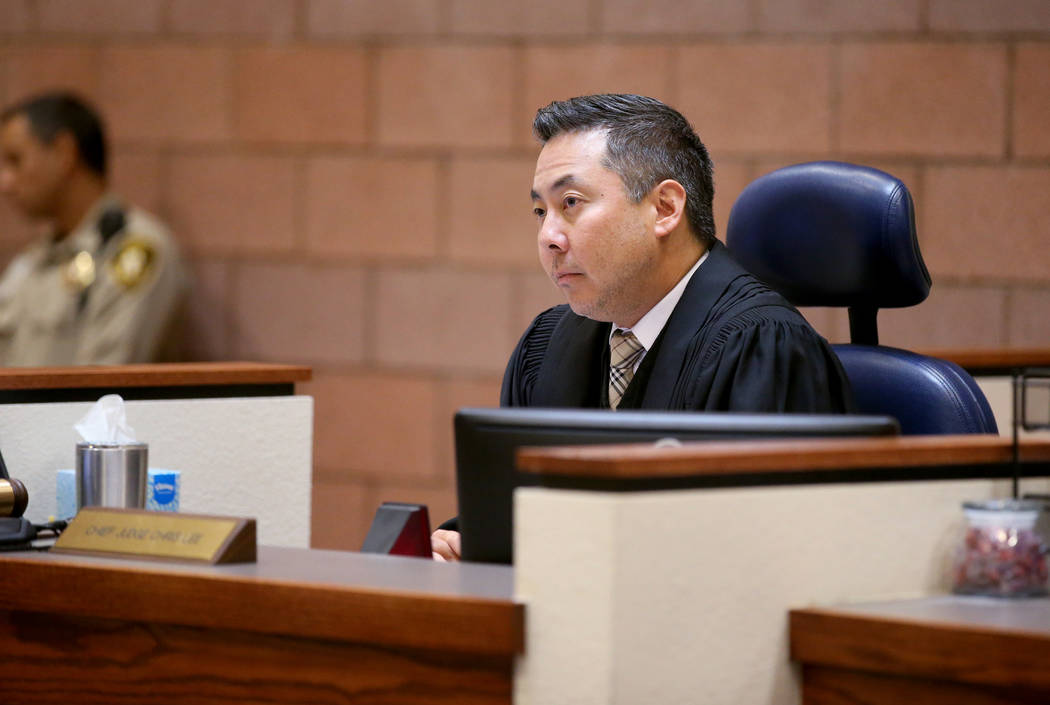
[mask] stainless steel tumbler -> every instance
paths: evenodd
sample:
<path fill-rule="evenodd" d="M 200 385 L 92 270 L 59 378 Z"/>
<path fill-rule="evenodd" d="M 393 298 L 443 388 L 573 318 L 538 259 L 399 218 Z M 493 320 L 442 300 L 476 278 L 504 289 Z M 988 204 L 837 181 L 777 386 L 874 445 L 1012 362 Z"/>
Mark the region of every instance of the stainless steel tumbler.
<path fill-rule="evenodd" d="M 145 508 L 148 479 L 148 443 L 104 444 L 81 442 L 76 445 L 76 469 L 77 509 L 86 506 Z"/>

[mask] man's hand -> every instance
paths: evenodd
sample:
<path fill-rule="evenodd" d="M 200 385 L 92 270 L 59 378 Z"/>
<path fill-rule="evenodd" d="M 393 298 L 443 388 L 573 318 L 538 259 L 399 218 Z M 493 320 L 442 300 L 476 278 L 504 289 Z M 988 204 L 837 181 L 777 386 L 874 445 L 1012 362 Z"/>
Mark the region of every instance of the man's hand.
<path fill-rule="evenodd" d="M 459 561 L 461 552 L 461 537 L 459 532 L 439 529 L 433 533 L 431 539 L 433 555 L 433 559 L 439 561 Z"/>

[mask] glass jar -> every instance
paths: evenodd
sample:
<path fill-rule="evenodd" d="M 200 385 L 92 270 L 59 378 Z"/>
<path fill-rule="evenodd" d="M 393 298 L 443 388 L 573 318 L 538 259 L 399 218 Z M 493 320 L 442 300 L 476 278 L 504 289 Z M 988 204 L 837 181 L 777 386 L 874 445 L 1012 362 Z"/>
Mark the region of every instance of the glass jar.
<path fill-rule="evenodd" d="M 954 592 L 960 594 L 1012 597 L 1043 595 L 1047 593 L 1048 572 L 1045 547 L 1034 529 L 1043 506 L 1041 502 L 1021 500 L 994 500 L 982 502 L 965 502 L 963 508 L 967 523 L 963 540 L 956 554 L 954 564 Z"/>

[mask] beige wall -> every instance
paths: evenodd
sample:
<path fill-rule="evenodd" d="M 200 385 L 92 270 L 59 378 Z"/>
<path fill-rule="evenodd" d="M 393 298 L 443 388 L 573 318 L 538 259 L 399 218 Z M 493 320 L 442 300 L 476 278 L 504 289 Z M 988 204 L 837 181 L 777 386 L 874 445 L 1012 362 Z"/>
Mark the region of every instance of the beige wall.
<path fill-rule="evenodd" d="M 798 667 L 789 661 L 788 612 L 792 608 L 902 599 L 947 592 L 951 586 L 951 562 L 964 530 L 961 502 L 1009 495 L 1010 480 L 938 480 L 611 493 L 538 488 L 521 489 L 515 496 L 515 597 L 525 604 L 525 654 L 516 662 L 515 705 L 611 705 L 704 703 L 762 705 L 799 705 L 801 692 Z M 1022 491 L 1043 491 L 1047 483 L 1027 480 Z"/>
<path fill-rule="evenodd" d="M 5 102 L 42 87 L 73 86 L 96 100 L 110 118 L 117 187 L 170 222 L 193 257 L 198 281 L 190 355 L 208 359 L 244 358 L 307 363 L 315 367 L 316 425 L 313 538 L 316 546 L 357 548 L 377 503 L 385 498 L 428 502 L 436 518 L 453 513 L 450 414 L 458 405 L 495 403 L 504 360 L 531 315 L 560 297 L 536 266 L 527 192 L 535 149 L 527 129 L 535 108 L 555 98 L 601 90 L 655 94 L 683 110 L 711 148 L 716 164 L 716 216 L 722 230 L 734 197 L 750 180 L 778 165 L 833 157 L 872 164 L 902 176 L 916 195 L 921 242 L 936 283 L 930 300 L 916 309 L 882 314 L 883 342 L 909 347 L 1050 345 L 1050 0 L 925 0 L 536 0 L 524 3 L 469 0 L 5 0 L 0 3 L 0 98 Z M 0 210 L 0 247 L 9 254 L 28 233 L 4 205 Z M 844 317 L 814 310 L 810 318 L 831 339 L 846 336 Z"/>

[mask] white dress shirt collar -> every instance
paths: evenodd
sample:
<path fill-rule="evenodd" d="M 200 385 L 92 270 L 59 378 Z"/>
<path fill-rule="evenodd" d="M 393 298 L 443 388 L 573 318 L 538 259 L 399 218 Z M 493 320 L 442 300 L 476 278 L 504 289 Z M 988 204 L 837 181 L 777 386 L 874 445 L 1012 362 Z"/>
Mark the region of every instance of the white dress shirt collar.
<path fill-rule="evenodd" d="M 697 261 L 692 267 L 666 295 L 631 328 L 620 330 L 631 331 L 647 351 L 651 349 L 665 326 L 671 314 L 683 295 L 685 289 L 695 272 L 708 256 L 708 250 Z M 637 362 L 640 363 L 642 355 Z M 612 330 L 609 335 L 611 340 Z"/>

